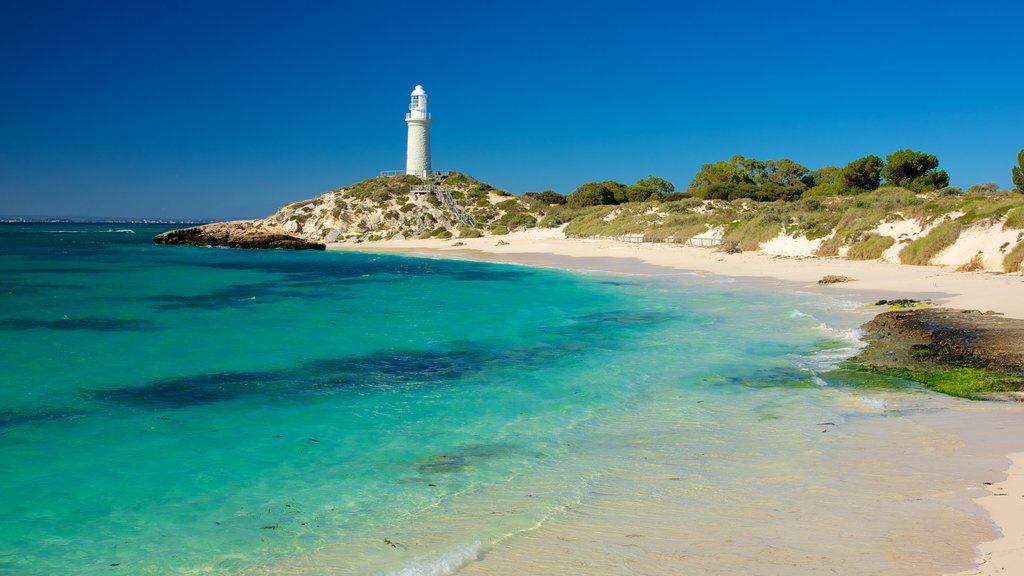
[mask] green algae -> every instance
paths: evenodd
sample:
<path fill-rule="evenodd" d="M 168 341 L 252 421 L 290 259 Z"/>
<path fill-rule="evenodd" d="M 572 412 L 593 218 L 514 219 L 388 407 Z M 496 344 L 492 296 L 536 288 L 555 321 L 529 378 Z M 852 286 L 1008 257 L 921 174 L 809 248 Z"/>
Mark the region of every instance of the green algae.
<path fill-rule="evenodd" d="M 1018 379 L 1008 375 L 988 370 L 966 367 L 962 367 L 939 370 L 915 370 L 899 367 L 881 367 L 858 365 L 856 370 L 916 383 L 932 391 L 971 400 L 984 400 L 984 394 L 1020 391 L 1021 387 Z M 847 368 L 851 367 L 848 363 Z"/>

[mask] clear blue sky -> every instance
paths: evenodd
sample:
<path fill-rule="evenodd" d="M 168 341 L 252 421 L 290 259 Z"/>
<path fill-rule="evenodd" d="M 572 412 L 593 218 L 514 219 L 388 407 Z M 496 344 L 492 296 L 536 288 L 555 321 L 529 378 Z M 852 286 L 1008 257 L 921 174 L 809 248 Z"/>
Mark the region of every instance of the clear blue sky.
<path fill-rule="evenodd" d="M 236 1 L 90 1 L 10 0 L 0 6 L 0 215 L 179 217 L 262 217 L 281 205 L 404 166 L 407 98 L 414 85 L 423 84 L 430 98 L 434 168 L 459 170 L 516 193 L 553 189 L 566 194 L 585 181 L 611 179 L 631 183 L 652 173 L 684 188 L 702 164 L 740 155 L 765 159 L 788 157 L 812 168 L 908 147 L 937 155 L 956 186 L 992 181 L 1008 188 L 1016 154 L 1024 145 L 1024 5 L 1020 2 L 693 2 L 538 2 Z"/>

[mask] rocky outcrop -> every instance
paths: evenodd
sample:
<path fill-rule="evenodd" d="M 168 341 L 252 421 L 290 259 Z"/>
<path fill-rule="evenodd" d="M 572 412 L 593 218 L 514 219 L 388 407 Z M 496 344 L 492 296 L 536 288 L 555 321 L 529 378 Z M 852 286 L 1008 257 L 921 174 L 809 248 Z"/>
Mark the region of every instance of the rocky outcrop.
<path fill-rule="evenodd" d="M 238 248 L 263 249 L 287 249 L 302 250 L 307 249 L 324 250 L 326 245 L 288 234 L 280 228 L 267 225 L 260 221 L 236 221 L 210 224 L 165 232 L 154 237 L 153 241 L 159 244 L 178 244 L 202 246 L 220 246 Z"/>
<path fill-rule="evenodd" d="M 316 197 L 287 204 L 268 217 L 256 220 L 218 223 L 160 234 L 153 241 L 168 244 L 186 244 L 256 248 L 322 249 L 329 243 L 436 237 L 445 239 L 465 235 L 476 237 L 498 227 L 509 230 L 536 225 L 541 217 L 535 204 L 453 171 L 444 178 L 442 184 L 459 211 L 471 217 L 479 228 L 467 226 L 433 193 L 424 192 L 429 182 L 413 176 L 382 176 L 322 194 Z"/>
<path fill-rule="evenodd" d="M 855 360 L 874 367 L 932 371 L 963 367 L 983 369 L 1019 378 L 1024 382 L 1024 320 L 1007 318 L 993 313 L 945 308 L 922 308 L 881 313 L 862 327 L 866 332 L 864 340 L 868 345 Z"/>

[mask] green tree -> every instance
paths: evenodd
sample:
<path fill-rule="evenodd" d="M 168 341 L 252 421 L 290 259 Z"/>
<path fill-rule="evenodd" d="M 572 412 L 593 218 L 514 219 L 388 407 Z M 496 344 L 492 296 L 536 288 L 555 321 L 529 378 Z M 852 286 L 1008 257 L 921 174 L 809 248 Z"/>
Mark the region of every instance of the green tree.
<path fill-rule="evenodd" d="M 880 157 L 873 155 L 869 155 L 851 162 L 840 171 L 839 183 L 844 187 L 867 191 L 879 188 L 881 174 L 883 170 L 883 161 Z"/>
<path fill-rule="evenodd" d="M 572 193 L 568 195 L 567 200 L 568 205 L 574 207 L 583 207 L 607 204 L 616 204 L 620 202 L 616 198 L 615 191 L 607 186 L 607 182 L 589 182 L 580 186 Z"/>
<path fill-rule="evenodd" d="M 611 191 L 614 200 L 614 204 L 624 203 L 629 201 L 627 196 L 627 192 L 629 188 L 627 185 L 614 181 L 606 181 L 599 183 Z"/>
<path fill-rule="evenodd" d="M 642 202 L 654 199 L 661 200 L 666 196 L 674 192 L 674 185 L 670 182 L 654 176 L 650 176 L 646 178 L 641 179 L 627 189 L 626 194 L 628 202 Z"/>
<path fill-rule="evenodd" d="M 808 168 L 787 158 L 784 158 L 777 161 L 766 161 L 767 180 L 784 187 L 805 187 L 803 180 L 809 172 Z"/>
<path fill-rule="evenodd" d="M 1017 192 L 1024 193 L 1024 148 L 1017 155 L 1018 166 L 1012 167 L 1012 181 Z"/>
<path fill-rule="evenodd" d="M 828 184 L 838 184 L 840 181 L 840 174 L 842 169 L 836 166 L 822 166 L 822 167 L 809 173 L 804 179 L 804 183 L 809 187 L 813 187 Z"/>
<path fill-rule="evenodd" d="M 627 200 L 629 202 L 644 202 L 651 199 L 657 199 L 662 196 L 652 187 L 635 184 L 629 187 L 626 192 Z"/>
<path fill-rule="evenodd" d="M 728 162 L 722 161 L 711 164 L 704 164 L 689 185 L 688 189 L 693 190 L 707 187 L 718 184 L 754 184 L 753 179 L 741 168 Z"/>
<path fill-rule="evenodd" d="M 641 179 L 636 182 L 635 186 L 643 186 L 653 188 L 658 194 L 663 196 L 674 192 L 675 188 L 673 183 L 656 176 L 650 175 L 647 178 Z"/>
<path fill-rule="evenodd" d="M 729 161 L 729 163 L 742 169 L 754 183 L 760 185 L 768 179 L 769 165 L 771 161 L 766 162 L 751 158 L 748 159 L 741 155 L 734 155 Z"/>
<path fill-rule="evenodd" d="M 882 174 L 887 184 L 902 187 L 917 192 L 926 192 L 946 187 L 949 183 L 949 176 L 945 171 L 937 170 L 939 163 L 937 156 L 902 148 L 886 157 L 886 164 L 882 170 Z"/>
<path fill-rule="evenodd" d="M 546 190 L 538 194 L 538 198 L 543 202 L 550 205 L 555 204 L 564 204 L 567 202 L 566 197 L 551 190 Z"/>

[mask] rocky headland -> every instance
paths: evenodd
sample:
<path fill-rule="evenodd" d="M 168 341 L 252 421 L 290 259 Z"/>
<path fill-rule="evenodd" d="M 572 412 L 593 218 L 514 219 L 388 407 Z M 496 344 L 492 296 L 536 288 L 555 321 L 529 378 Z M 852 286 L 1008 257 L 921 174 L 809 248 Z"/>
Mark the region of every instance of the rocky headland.
<path fill-rule="evenodd" d="M 178 244 L 202 246 L 220 246 L 236 248 L 265 249 L 291 249 L 300 250 L 304 249 L 325 250 L 325 245 L 288 234 L 280 227 L 259 221 L 238 221 L 236 222 L 221 222 L 165 232 L 153 237 L 154 242 L 161 244 Z"/>
<path fill-rule="evenodd" d="M 413 176 L 382 176 L 331 191 L 312 198 L 284 205 L 273 214 L 263 219 L 209 224 L 160 234 L 153 239 L 157 243 L 262 248 L 323 249 L 327 243 L 358 243 L 383 240 L 472 238 L 488 234 L 501 234 L 538 225 L 545 216 L 540 209 L 544 204 L 534 198 L 515 196 L 457 172 L 435 179 L 423 179 Z"/>

